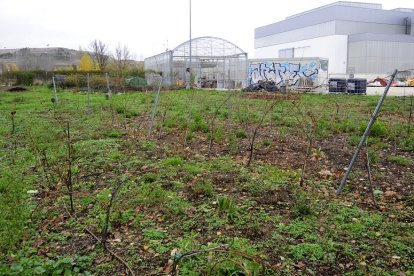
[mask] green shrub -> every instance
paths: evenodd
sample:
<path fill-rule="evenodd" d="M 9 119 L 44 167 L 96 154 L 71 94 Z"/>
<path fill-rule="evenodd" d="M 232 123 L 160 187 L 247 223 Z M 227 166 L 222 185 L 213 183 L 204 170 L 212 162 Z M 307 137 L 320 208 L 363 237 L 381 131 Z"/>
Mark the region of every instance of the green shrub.
<path fill-rule="evenodd" d="M 398 165 L 405 166 L 409 166 L 413 164 L 413 160 L 409 158 L 402 156 L 395 156 L 391 155 L 387 157 L 387 160 L 394 163 Z"/>
<path fill-rule="evenodd" d="M 87 269 L 92 268 L 92 258 L 89 256 L 83 256 L 75 255 L 74 257 L 66 256 L 59 256 L 55 258 L 50 258 L 46 259 L 39 256 L 34 255 L 29 257 L 20 257 L 15 263 L 11 265 L 10 270 L 6 275 L 91 275 Z"/>
<path fill-rule="evenodd" d="M 297 217 L 305 216 L 310 215 L 313 213 L 313 205 L 311 201 L 307 196 L 305 192 L 299 190 L 296 194 L 295 203 L 293 211 L 294 216 Z"/>
<path fill-rule="evenodd" d="M 384 137 L 388 135 L 388 130 L 386 125 L 384 122 L 376 121 L 372 126 L 370 132 L 370 136 L 375 137 Z M 362 135 L 366 129 L 367 125 L 368 124 L 364 123 L 360 125 L 360 132 Z"/>
<path fill-rule="evenodd" d="M 123 133 L 122 135 L 122 132 L 116 129 L 111 129 L 113 130 L 109 130 L 105 133 L 106 135 L 106 137 L 111 138 L 118 138 L 122 137 Z"/>
<path fill-rule="evenodd" d="M 158 178 L 158 175 L 154 173 L 150 172 L 149 172 L 145 174 L 144 174 L 142 178 L 145 183 L 151 183 L 155 182 Z"/>
<path fill-rule="evenodd" d="M 222 212 L 226 214 L 229 219 L 234 219 L 237 215 L 237 206 L 233 198 L 226 196 L 219 196 L 221 197 L 217 197 L 218 208 L 220 212 Z"/>
<path fill-rule="evenodd" d="M 103 76 L 96 75 L 92 75 L 90 78 L 90 86 L 92 89 L 101 90 L 105 90 L 107 86 L 106 78 Z"/>
<path fill-rule="evenodd" d="M 164 165 L 171 166 L 179 166 L 183 164 L 183 160 L 180 157 L 176 156 L 178 157 L 174 157 L 168 158 L 162 161 L 163 166 Z"/>
<path fill-rule="evenodd" d="M 271 141 L 267 139 L 264 139 L 263 142 L 263 146 L 267 147 L 271 145 Z"/>
<path fill-rule="evenodd" d="M 132 111 L 124 107 L 116 107 L 116 113 L 118 114 L 125 115 L 126 118 L 130 118 L 135 117 L 139 115 L 138 112 L 134 111 Z"/>
<path fill-rule="evenodd" d="M 245 130 L 243 129 L 237 129 L 235 133 L 235 136 L 238 138 L 247 138 L 247 134 Z"/>
<path fill-rule="evenodd" d="M 322 246 L 318 244 L 308 243 L 303 243 L 295 245 L 294 245 L 290 247 L 291 249 L 292 255 L 295 260 L 299 260 L 306 259 L 312 261 L 319 261 L 323 260 L 326 253 L 322 247 Z"/>
<path fill-rule="evenodd" d="M 202 195 L 209 197 L 211 197 L 214 193 L 214 188 L 211 182 L 206 180 L 204 181 L 203 181 L 196 183 L 192 189 L 195 194 Z"/>
<path fill-rule="evenodd" d="M 34 73 L 30 72 L 21 71 L 23 72 L 18 72 L 16 76 L 17 82 L 16 80 L 16 85 L 24 85 L 29 86 L 33 85 L 34 77 Z"/>
<path fill-rule="evenodd" d="M 190 130 L 194 132 L 196 131 L 200 131 L 206 133 L 209 131 L 209 127 L 208 126 L 204 121 L 198 120 L 192 123 L 190 127 Z"/>
<path fill-rule="evenodd" d="M 13 248 L 16 243 L 18 243 L 22 236 L 26 225 L 29 212 L 29 206 L 24 184 L 20 177 L 15 177 L 13 173 L 16 173 L 0 169 L 0 236 L 0 255 Z"/>
<path fill-rule="evenodd" d="M 73 74 L 75 75 L 67 75 L 63 84 L 65 88 L 66 87 L 68 88 L 81 87 L 86 87 L 87 85 L 86 77 L 83 75 L 77 74 Z"/>

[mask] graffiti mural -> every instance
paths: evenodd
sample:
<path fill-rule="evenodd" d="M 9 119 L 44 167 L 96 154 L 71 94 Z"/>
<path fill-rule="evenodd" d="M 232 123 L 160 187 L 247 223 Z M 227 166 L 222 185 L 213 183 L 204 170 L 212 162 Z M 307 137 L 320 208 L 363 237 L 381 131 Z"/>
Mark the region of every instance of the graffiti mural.
<path fill-rule="evenodd" d="M 302 83 L 307 82 L 307 83 L 316 81 L 318 77 L 319 64 L 314 61 L 307 63 L 291 63 L 287 62 L 283 63 L 271 62 L 264 62 L 250 63 L 248 69 L 248 81 L 249 85 L 255 84 L 260 81 L 268 81 L 272 80 L 279 86 L 285 86 L 287 82 L 289 86 L 298 86 Z"/>

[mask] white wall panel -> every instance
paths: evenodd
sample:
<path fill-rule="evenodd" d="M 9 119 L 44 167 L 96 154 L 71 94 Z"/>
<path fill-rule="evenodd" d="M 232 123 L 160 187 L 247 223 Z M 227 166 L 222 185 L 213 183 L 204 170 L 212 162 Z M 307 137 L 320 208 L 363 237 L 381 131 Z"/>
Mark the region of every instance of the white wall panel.
<path fill-rule="evenodd" d="M 293 30 L 264 37 L 255 39 L 255 48 L 266 47 L 277 44 L 292 42 L 324 36 L 335 35 L 335 23 L 336 22 L 332 21 L 324 23 L 315 25 L 303 28 Z"/>
<path fill-rule="evenodd" d="M 347 63 L 347 46 L 348 44 L 346 35 L 332 35 L 328 36 L 294 42 L 279 44 L 255 49 L 255 58 L 278 58 L 278 53 L 280 49 L 291 48 L 295 48 L 295 58 L 318 57 L 327 58 L 329 61 L 328 73 L 344 74 L 346 73 Z"/>
<path fill-rule="evenodd" d="M 387 24 L 371 23 L 362 22 L 344 21 L 336 21 L 336 27 L 335 34 L 346 34 L 369 33 L 393 34 L 405 34 L 405 26 L 402 25 L 404 23 L 401 19 L 401 25 Z"/>
<path fill-rule="evenodd" d="M 414 68 L 414 43 L 383 41 L 361 41 L 349 43 L 349 52 L 348 67 L 355 67 L 355 73 L 364 74 L 385 74 L 395 69 L 402 70 Z"/>

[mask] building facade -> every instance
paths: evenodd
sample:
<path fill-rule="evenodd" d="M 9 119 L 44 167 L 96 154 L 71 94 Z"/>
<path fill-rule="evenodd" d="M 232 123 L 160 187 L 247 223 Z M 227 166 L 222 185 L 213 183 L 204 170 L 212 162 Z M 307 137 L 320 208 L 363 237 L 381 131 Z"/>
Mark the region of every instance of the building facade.
<path fill-rule="evenodd" d="M 321 57 L 329 60 L 329 75 L 343 75 L 347 74 L 364 75 L 374 75 L 387 74 L 395 69 L 406 70 L 414 68 L 414 9 L 402 8 L 390 10 L 383 10 L 381 4 L 377 4 L 341 1 L 288 17 L 285 20 L 255 29 L 255 58 L 286 58 L 305 59 L 309 57 Z"/>

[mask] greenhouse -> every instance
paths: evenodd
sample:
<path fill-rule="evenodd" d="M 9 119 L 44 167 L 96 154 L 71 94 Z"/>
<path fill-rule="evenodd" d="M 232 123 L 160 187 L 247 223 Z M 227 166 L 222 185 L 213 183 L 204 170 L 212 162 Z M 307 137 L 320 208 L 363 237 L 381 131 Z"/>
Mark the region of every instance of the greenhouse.
<path fill-rule="evenodd" d="M 224 39 L 213 37 L 199 37 L 181 44 L 174 49 L 145 59 L 145 69 L 157 71 L 162 73 L 163 81 L 163 86 L 185 86 L 189 84 L 196 87 L 203 88 L 228 89 L 235 89 L 245 87 L 247 82 L 247 53 L 234 44 Z"/>

